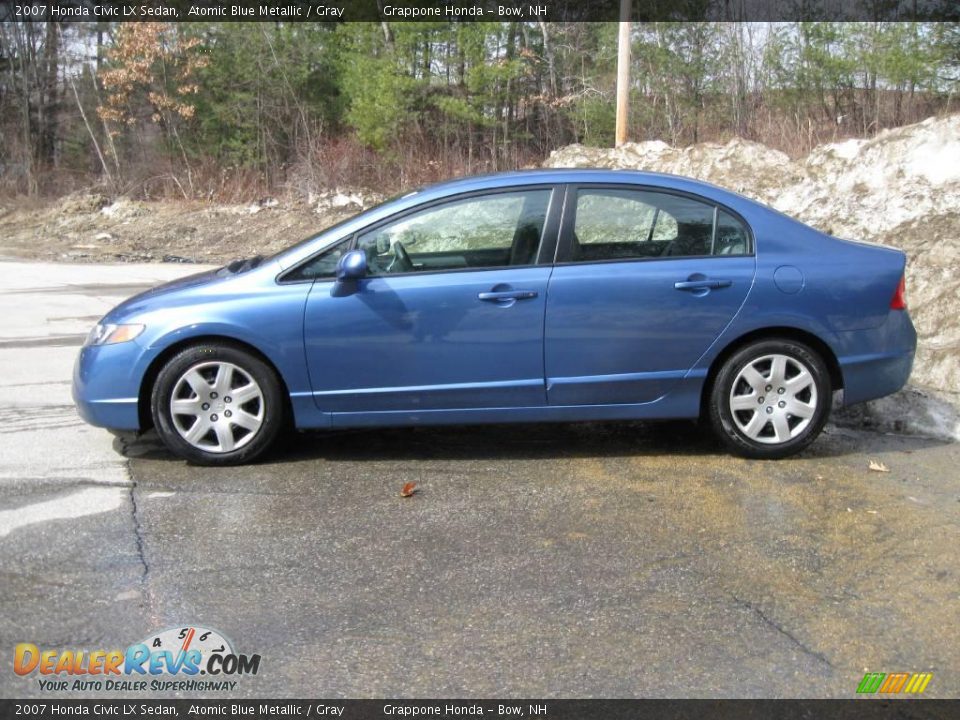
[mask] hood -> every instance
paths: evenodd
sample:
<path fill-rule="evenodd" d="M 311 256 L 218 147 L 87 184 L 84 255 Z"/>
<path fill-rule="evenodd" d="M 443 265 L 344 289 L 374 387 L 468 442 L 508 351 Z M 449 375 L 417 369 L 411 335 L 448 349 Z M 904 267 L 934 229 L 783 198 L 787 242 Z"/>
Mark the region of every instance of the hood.
<path fill-rule="evenodd" d="M 119 320 L 142 309 L 145 301 L 152 301 L 160 297 L 185 290 L 218 282 L 233 276 L 224 268 L 220 268 L 197 273 L 162 284 L 130 297 L 112 309 L 102 320 L 108 322 Z"/>

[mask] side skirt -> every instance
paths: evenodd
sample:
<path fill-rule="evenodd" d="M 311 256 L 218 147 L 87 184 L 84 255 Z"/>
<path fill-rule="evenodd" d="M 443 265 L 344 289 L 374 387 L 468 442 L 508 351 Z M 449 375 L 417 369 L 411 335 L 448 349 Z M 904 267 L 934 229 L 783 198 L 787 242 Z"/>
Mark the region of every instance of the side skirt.
<path fill-rule="evenodd" d="M 703 378 L 688 378 L 666 395 L 648 403 L 626 404 L 577 405 L 464 409 L 368 411 L 326 413 L 318 411 L 314 405 L 312 412 L 305 398 L 294 398 L 296 422 L 299 428 L 345 428 L 426 425 L 486 424 L 536 422 L 564 422 L 651 419 L 693 419 L 699 416 Z"/>

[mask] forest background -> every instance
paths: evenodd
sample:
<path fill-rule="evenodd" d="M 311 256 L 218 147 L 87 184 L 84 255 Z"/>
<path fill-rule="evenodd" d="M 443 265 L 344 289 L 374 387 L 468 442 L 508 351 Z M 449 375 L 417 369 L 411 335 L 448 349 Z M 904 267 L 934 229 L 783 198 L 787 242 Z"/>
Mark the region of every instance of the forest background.
<path fill-rule="evenodd" d="M 614 134 L 617 24 L 524 22 L 338 23 L 46 23 L 0 24 L 0 196 L 50 198 L 92 188 L 112 197 L 247 202 L 268 195 L 300 196 L 331 187 L 368 188 L 388 194 L 449 177 L 540 165 L 552 150 L 574 143 L 610 147 Z M 960 64 L 960 28 L 954 23 L 685 23 L 633 23 L 629 131 L 631 141 L 661 140 L 676 146 L 741 137 L 801 157 L 819 144 L 849 137 L 870 137 L 884 129 L 955 111 Z"/>

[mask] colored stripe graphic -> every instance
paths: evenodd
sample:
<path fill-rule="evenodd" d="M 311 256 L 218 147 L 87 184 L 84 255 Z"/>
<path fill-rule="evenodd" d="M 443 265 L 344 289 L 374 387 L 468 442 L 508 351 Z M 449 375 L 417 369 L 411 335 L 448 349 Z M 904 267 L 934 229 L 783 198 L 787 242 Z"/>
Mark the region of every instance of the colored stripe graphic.
<path fill-rule="evenodd" d="M 904 692 L 918 694 L 924 692 L 924 691 L 932 678 L 932 673 L 914 673 L 906 687 Z"/>
<path fill-rule="evenodd" d="M 880 693 L 898 693 L 903 687 L 909 677 L 909 673 L 903 672 L 889 674 L 879 690 Z"/>
<path fill-rule="evenodd" d="M 900 672 L 887 674 L 878 672 L 872 673 L 867 672 L 856 689 L 857 694 L 872 694 L 876 693 L 893 694 L 902 692 L 912 694 L 919 694 L 924 692 L 927 686 L 932 679 L 933 673 L 926 672 L 922 673 L 914 673 Z"/>
<path fill-rule="evenodd" d="M 885 673 L 866 673 L 857 689 L 857 693 L 869 694 L 876 693 L 878 690 L 885 677 Z"/>

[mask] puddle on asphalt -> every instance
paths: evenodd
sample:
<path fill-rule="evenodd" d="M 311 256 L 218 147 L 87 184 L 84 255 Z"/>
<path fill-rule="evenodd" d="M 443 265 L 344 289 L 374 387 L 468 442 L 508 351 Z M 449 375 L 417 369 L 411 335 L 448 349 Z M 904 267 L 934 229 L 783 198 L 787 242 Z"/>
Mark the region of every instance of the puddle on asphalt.
<path fill-rule="evenodd" d="M 13 509 L 0 511 L 0 538 L 5 537 L 15 530 L 35 524 L 65 519 L 71 519 L 108 512 L 119 508 L 129 492 L 126 488 L 116 487 L 98 487 L 85 489 L 50 500 Z"/>
<path fill-rule="evenodd" d="M 44 347 L 81 347 L 87 335 L 83 333 L 74 334 L 28 338 L 4 339 L 0 341 L 0 349 L 22 349 Z"/>

